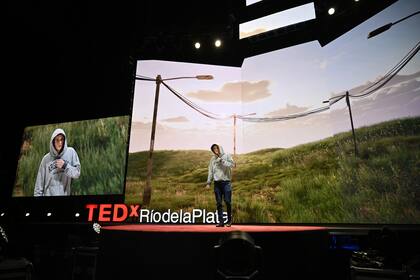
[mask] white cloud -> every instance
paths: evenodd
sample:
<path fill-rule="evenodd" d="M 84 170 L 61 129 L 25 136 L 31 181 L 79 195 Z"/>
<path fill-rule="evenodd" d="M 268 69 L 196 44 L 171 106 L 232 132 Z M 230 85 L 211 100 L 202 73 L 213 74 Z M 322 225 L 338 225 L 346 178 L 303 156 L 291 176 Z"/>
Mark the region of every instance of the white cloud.
<path fill-rule="evenodd" d="M 248 103 L 260 100 L 271 96 L 268 87 L 270 83 L 267 79 L 255 82 L 243 81 L 233 82 L 229 82 L 223 85 L 221 89 L 217 91 L 209 90 L 201 90 L 193 92 L 187 93 L 187 96 L 200 100 L 208 102 L 234 103 L 237 102 Z"/>
<path fill-rule="evenodd" d="M 185 122 L 189 122 L 189 120 L 184 116 L 177 116 L 179 117 L 174 117 L 161 120 L 161 122 L 169 122 L 176 123 Z"/>

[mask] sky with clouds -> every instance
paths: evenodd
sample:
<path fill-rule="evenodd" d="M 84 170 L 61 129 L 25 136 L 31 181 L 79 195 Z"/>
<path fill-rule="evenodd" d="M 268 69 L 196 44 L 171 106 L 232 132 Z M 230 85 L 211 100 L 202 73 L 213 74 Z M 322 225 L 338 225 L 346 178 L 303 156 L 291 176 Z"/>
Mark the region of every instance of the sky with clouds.
<path fill-rule="evenodd" d="M 383 75 L 398 63 L 414 46 L 420 39 L 418 28 L 420 24 L 420 14 L 393 26 L 389 31 L 367 40 L 367 34 L 378 27 L 406 16 L 420 9 L 420 1 L 400 0 L 378 14 L 323 47 L 314 41 L 245 59 L 242 67 L 232 67 L 161 61 L 138 61 L 137 74 L 154 78 L 159 74 L 164 78 L 191 76 L 209 74 L 215 76 L 213 80 L 186 79 L 166 81 L 172 88 L 207 111 L 223 116 L 255 114 L 255 117 L 270 117 L 302 112 L 325 105 L 323 101 L 334 95 L 363 86 Z M 212 143 L 222 144 L 228 152 L 233 153 L 233 119 L 221 120 L 212 120 L 194 111 L 163 86 L 161 86 L 159 102 L 155 149 L 208 149 Z M 267 123 L 247 123 L 237 120 L 236 134 L 237 138 L 236 146 L 238 153 L 245 153 L 265 148 L 276 147 L 285 148 L 322 139 L 350 128 L 344 100 L 326 112 L 290 121 Z M 395 83 L 390 83 L 379 92 L 368 98 L 353 100 L 355 127 L 376 123 L 395 118 L 420 115 L 420 74 L 403 77 Z M 154 98 L 156 87 L 155 82 L 136 81 L 133 104 L 130 152 L 149 150 Z M 420 59 L 418 53 L 398 75 L 411 75 L 420 71 Z"/>

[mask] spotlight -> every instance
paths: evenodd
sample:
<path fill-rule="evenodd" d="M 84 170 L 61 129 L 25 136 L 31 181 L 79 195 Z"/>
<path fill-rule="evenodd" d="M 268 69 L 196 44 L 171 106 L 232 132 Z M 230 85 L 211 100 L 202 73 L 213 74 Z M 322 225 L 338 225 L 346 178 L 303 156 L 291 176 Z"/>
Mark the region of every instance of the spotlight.
<path fill-rule="evenodd" d="M 234 231 L 223 237 L 222 237 L 218 245 L 215 246 L 217 265 L 216 271 L 219 278 L 224 279 L 250 279 L 248 280 L 255 279 L 261 274 L 262 258 L 262 251 L 260 247 L 255 245 L 254 241 L 250 235 L 245 232 L 238 231 Z"/>
<path fill-rule="evenodd" d="M 49 217 L 53 214 L 50 212 L 48 212 L 47 215 Z"/>
<path fill-rule="evenodd" d="M 217 39 L 214 44 L 215 44 L 216 47 L 220 47 L 222 43 L 221 40 Z"/>
<path fill-rule="evenodd" d="M 328 12 L 329 15 L 333 15 L 335 12 L 335 7 L 334 9 L 333 7 L 329 9 Z"/>
<path fill-rule="evenodd" d="M 0 215 L 1 217 L 5 216 L 5 212 L 2 212 Z"/>
<path fill-rule="evenodd" d="M 202 45 L 198 42 L 197 41 L 194 45 L 196 49 L 199 49 L 201 46 Z"/>
<path fill-rule="evenodd" d="M 81 215 L 79 213 L 75 213 L 75 217 L 79 217 Z"/>
<path fill-rule="evenodd" d="M 26 217 L 30 216 L 30 213 L 28 211 L 25 215 Z"/>

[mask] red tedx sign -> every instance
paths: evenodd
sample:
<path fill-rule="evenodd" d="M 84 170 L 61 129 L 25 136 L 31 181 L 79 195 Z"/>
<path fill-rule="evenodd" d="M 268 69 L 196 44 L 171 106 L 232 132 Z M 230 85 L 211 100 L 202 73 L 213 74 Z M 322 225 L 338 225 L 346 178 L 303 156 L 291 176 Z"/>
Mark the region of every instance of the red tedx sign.
<path fill-rule="evenodd" d="M 93 221 L 94 217 L 98 217 L 98 221 L 103 222 L 121 222 L 125 221 L 129 217 L 139 217 L 139 213 L 140 205 L 131 205 L 127 206 L 126 204 L 87 204 L 86 207 L 88 210 L 88 221 Z"/>

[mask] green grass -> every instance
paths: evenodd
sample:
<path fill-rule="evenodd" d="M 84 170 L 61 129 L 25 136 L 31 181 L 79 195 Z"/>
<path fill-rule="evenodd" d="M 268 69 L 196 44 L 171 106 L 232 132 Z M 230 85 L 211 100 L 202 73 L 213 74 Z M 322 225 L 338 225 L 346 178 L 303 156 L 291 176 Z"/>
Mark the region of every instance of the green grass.
<path fill-rule="evenodd" d="M 55 128 L 59 127 L 64 129 L 68 140 L 68 145 L 74 148 L 78 154 L 81 164 L 81 176 L 77 179 L 72 181 L 72 195 L 80 195 L 111 194 L 122 193 L 124 181 L 127 147 L 129 116 L 124 116 L 120 117 L 115 117 L 69 123 L 30 127 L 24 131 L 23 144 L 21 151 L 21 156 L 18 163 L 18 170 L 13 195 L 16 196 L 32 196 L 39 165 L 43 157 L 49 150 L 49 143 L 51 135 Z"/>
<path fill-rule="evenodd" d="M 403 224 L 418 223 L 420 219 L 420 118 L 408 118 L 390 121 L 367 127 L 363 127 L 356 130 L 359 152 L 359 157 L 355 158 L 352 136 L 350 132 L 341 133 L 332 137 L 287 149 L 267 149 L 237 156 L 237 166 L 233 172 L 233 211 L 234 221 L 240 223 L 278 223 L 396 223 Z M 152 185 L 153 189 L 150 208 L 160 210 L 170 209 L 174 210 L 200 208 L 215 211 L 215 204 L 213 190 L 203 188 L 207 178 L 207 166 L 211 155 L 210 151 L 155 151 L 154 156 Z M 126 203 L 141 203 L 142 193 L 145 184 L 147 152 L 129 154 L 128 176 L 126 186 Z"/>

